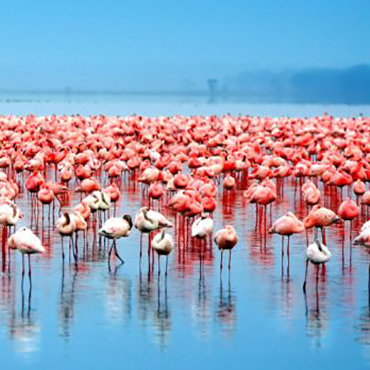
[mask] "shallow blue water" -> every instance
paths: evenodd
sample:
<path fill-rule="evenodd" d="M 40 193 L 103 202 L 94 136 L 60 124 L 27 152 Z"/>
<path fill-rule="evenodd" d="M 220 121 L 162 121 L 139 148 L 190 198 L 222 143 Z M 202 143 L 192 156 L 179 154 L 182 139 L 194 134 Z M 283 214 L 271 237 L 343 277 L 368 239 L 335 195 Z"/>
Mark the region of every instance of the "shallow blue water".
<path fill-rule="evenodd" d="M 156 264 L 149 265 L 145 237 L 143 259 L 139 258 L 139 234 L 135 229 L 130 238 L 118 240 L 119 250 L 126 263 L 121 267 L 108 269 L 106 244 L 93 244 L 93 231 L 88 235 L 89 247 L 84 250 L 80 238 L 80 261 L 78 269 L 68 259 L 62 264 L 60 238 L 48 223 L 46 213 L 43 228 L 41 215 L 36 231 L 50 250 L 47 256 L 33 258 L 32 290 L 26 275 L 22 291 L 20 255 L 13 254 L 0 276 L 0 347 L 1 369 L 35 368 L 40 369 L 99 369 L 119 366 L 127 369 L 149 368 L 158 369 L 238 368 L 245 366 L 255 369 L 286 368 L 314 369 L 341 368 L 364 369 L 370 366 L 370 312 L 367 285 L 369 256 L 361 247 L 350 249 L 349 225 L 345 225 L 346 241 L 342 250 L 343 224 L 327 230 L 327 237 L 333 256 L 316 288 L 316 270 L 310 265 L 307 295 L 302 292 L 305 263 L 306 235 L 292 236 L 290 246 L 290 263 L 282 265 L 280 236 L 263 235 L 263 225 L 256 225 L 255 205 L 244 204 L 242 193 L 247 184 L 245 180 L 238 190 L 225 195 L 220 188 L 217 209 L 214 216 L 216 230 L 229 222 L 236 227 L 240 239 L 232 255 L 232 265 L 229 273 L 226 264 L 220 274 L 218 250 L 208 244 L 201 265 L 198 246 L 189 238 L 186 224 L 172 213 L 164 212 L 176 224 L 172 231 L 177 247 L 170 257 L 168 277 L 164 275 L 164 260 L 160 277 Z M 284 202 L 279 201 L 273 205 L 271 219 L 275 219 L 290 210 L 302 217 L 308 212 L 289 179 L 284 186 Z M 123 195 L 118 212 L 134 214 L 144 202 L 140 188 L 127 179 L 123 186 Z M 26 215 L 21 224 L 30 225 L 30 199 L 24 193 L 17 202 Z M 339 195 L 327 193 L 325 200 L 335 210 L 340 202 Z M 354 234 L 366 218 L 364 214 L 354 226 Z M 70 200 L 70 206 L 78 203 L 80 197 L 76 194 Z M 272 223 L 267 211 L 267 228 Z"/>
<path fill-rule="evenodd" d="M 187 96 L 119 95 L 96 94 L 92 95 L 84 94 L 73 95 L 68 97 L 61 94 L 34 94 L 20 93 L 8 94 L 0 93 L 0 114 L 25 115 L 32 113 L 38 115 L 63 114 L 74 114 L 89 115 L 94 114 L 117 115 L 125 116 L 135 114 L 151 116 L 172 115 L 178 114 L 183 115 L 222 115 L 230 113 L 236 115 L 276 116 L 307 117 L 321 115 L 326 112 L 338 117 L 345 117 L 358 116 L 359 114 L 370 115 L 370 105 L 331 105 L 309 104 L 259 104 L 239 101 L 229 101 L 221 100 L 210 104 L 208 97 Z"/>

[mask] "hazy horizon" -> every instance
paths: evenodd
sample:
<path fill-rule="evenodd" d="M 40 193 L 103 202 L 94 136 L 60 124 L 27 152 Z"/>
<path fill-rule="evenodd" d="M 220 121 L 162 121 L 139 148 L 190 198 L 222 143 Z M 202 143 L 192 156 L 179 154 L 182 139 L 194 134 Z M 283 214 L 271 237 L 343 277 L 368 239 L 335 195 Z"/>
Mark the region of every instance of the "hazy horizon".
<path fill-rule="evenodd" d="M 70 0 L 58 3 L 52 2 L 19 0 L 1 4 L 2 17 L 0 37 L 3 51 L 0 61 L 0 90 L 13 89 L 62 89 L 68 87 L 75 89 L 132 90 L 139 89 L 178 89 L 184 87 L 198 89 L 207 88 L 207 79 L 212 78 L 226 80 L 246 71 L 272 71 L 297 70 L 309 68 L 345 68 L 355 65 L 370 63 L 370 48 L 364 48 L 370 35 L 370 30 L 367 23 L 370 12 L 370 2 L 357 0 L 350 2 L 342 0 L 324 2 L 316 0 L 308 2 L 263 0 L 259 2 L 233 1 L 163 1 L 152 2 L 148 0 L 133 2 L 81 0 L 77 3 Z"/>

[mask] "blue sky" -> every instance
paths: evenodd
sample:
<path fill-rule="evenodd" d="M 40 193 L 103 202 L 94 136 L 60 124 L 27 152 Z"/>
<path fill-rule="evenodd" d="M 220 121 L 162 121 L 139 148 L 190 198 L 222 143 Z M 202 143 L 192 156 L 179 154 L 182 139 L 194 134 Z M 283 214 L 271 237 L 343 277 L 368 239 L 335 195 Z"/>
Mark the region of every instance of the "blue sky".
<path fill-rule="evenodd" d="M 370 0 L 264 0 L 252 1 L 186 0 L 182 1 L 154 0 L 121 1 L 117 0 L 65 0 L 61 1 L 21 0 L 1 1 L 0 43 L 2 50 L 0 57 L 0 88 L 62 88 L 66 86 L 85 88 L 153 87 L 160 84 L 164 86 L 199 85 L 209 77 L 223 78 L 235 75 L 245 70 L 271 69 L 276 70 L 309 67 L 344 67 L 356 64 L 370 63 L 370 28 L 368 24 L 370 13 Z"/>

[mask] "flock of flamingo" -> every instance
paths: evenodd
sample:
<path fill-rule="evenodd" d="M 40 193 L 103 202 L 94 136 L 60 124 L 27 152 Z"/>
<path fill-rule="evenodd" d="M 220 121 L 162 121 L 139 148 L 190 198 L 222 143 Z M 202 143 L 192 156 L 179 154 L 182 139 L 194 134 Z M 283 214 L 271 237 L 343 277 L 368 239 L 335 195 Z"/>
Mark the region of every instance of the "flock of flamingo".
<path fill-rule="evenodd" d="M 214 233 L 213 213 L 217 206 L 217 194 L 222 191 L 223 197 L 240 189 L 241 180 L 248 178 L 248 188 L 244 190 L 245 202 L 255 204 L 256 208 L 248 207 L 250 215 L 254 215 L 262 233 L 279 234 L 282 238 L 282 259 L 285 251 L 284 238 L 288 238 L 286 252 L 289 258 L 290 238 L 293 234 L 306 233 L 306 270 L 303 288 L 305 293 L 309 263 L 314 264 L 318 271 L 332 256 L 325 235 L 326 228 L 341 222 L 352 221 L 370 205 L 370 190 L 366 190 L 366 183 L 370 181 L 370 123 L 368 118 L 334 118 L 328 115 L 307 119 L 232 116 L 186 117 L 180 116 L 151 118 L 138 116 L 123 117 L 93 116 L 1 116 L 0 185 L 0 222 L 3 227 L 2 240 L 2 253 L 3 265 L 13 249 L 22 253 L 22 277 L 25 273 L 25 255 L 28 255 L 28 270 L 31 277 L 31 254 L 47 252 L 33 228 L 40 222 L 40 211 L 44 223 L 44 207 L 48 205 L 47 222 L 59 232 L 62 240 L 61 259 L 65 259 L 64 239 L 68 240 L 68 255 L 78 267 L 82 244 L 86 246 L 87 230 L 93 229 L 94 238 L 111 240 L 108 256 L 109 267 L 113 258 L 124 264 L 116 240 L 129 237 L 135 229 L 141 233 L 138 251 L 142 257 L 144 233 L 148 235 L 147 253 L 153 259 L 158 254 L 158 269 L 160 273 L 160 256 L 166 256 L 166 276 L 168 268 L 168 257 L 176 246 L 171 230 L 175 223 L 196 243 L 205 248 L 212 237 L 221 253 L 220 270 L 223 266 L 223 252 L 229 251 L 228 268 L 231 268 L 231 252 L 239 240 L 233 225 L 227 225 Z M 268 225 L 267 213 L 276 200 L 285 195 L 277 190 L 277 185 L 282 188 L 286 177 L 294 180 L 307 207 L 307 215 L 301 220 L 291 211 Z M 117 215 L 118 206 L 122 200 L 122 182 L 128 172 L 136 175 L 129 180 L 140 184 L 144 202 L 135 215 Z M 341 203 L 337 211 L 324 207 L 319 180 L 325 189 L 340 189 Z M 370 220 L 363 226 L 352 244 L 370 247 Z M 31 214 L 24 214 L 17 204 L 17 198 L 25 191 L 31 199 Z M 65 198 L 73 192 L 80 193 L 80 203 L 65 207 Z M 22 217 L 31 226 L 15 228 Z M 164 215 L 163 209 L 170 210 L 173 218 Z"/>

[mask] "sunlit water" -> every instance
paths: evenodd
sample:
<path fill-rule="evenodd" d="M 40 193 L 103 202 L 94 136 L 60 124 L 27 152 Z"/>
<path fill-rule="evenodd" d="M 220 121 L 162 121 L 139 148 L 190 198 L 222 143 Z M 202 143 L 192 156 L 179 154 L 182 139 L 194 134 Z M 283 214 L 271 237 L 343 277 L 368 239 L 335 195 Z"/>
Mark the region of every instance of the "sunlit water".
<path fill-rule="evenodd" d="M 222 274 L 219 267 L 220 257 L 218 250 L 209 242 L 203 252 L 198 243 L 190 238 L 188 225 L 178 216 L 164 208 L 165 198 L 159 206 L 176 225 L 170 232 L 174 235 L 176 247 L 169 260 L 169 271 L 166 279 L 164 259 L 160 276 L 156 263 L 149 262 L 147 251 L 148 239 L 144 237 L 143 258 L 139 259 L 140 235 L 135 229 L 129 238 L 119 240 L 118 248 L 126 263 L 121 266 L 113 259 L 111 272 L 107 262 L 107 244 L 94 241 L 93 229 L 89 230 L 88 245 L 85 249 L 80 236 L 78 269 L 67 257 L 63 265 L 61 253 L 61 241 L 45 211 L 44 222 L 40 213 L 37 227 L 33 219 L 33 228 L 42 239 L 48 250 L 47 255 L 33 258 L 32 289 L 26 274 L 22 291 L 20 255 L 12 253 L 11 260 L 2 261 L 0 280 L 0 361 L 2 369 L 36 368 L 41 369 L 99 369 L 113 367 L 135 369 L 242 368 L 262 369 L 281 368 L 317 369 L 340 368 L 363 369 L 370 367 L 370 311 L 368 291 L 368 253 L 360 247 L 350 247 L 349 224 L 328 228 L 326 236 L 334 257 L 327 265 L 325 274 L 321 273 L 316 287 L 316 269 L 310 265 L 307 295 L 303 295 L 306 235 L 294 235 L 290 242 L 289 267 L 285 256 L 282 264 L 281 237 L 264 234 L 263 219 L 257 219 L 255 206 L 245 204 L 242 194 L 249 182 L 244 176 L 237 190 L 225 194 L 219 187 L 218 206 L 214 216 L 216 230 L 228 223 L 234 225 L 239 235 L 239 242 L 233 252 L 230 273 L 225 259 Z M 279 201 L 273 204 L 271 217 L 268 209 L 266 221 L 268 230 L 272 220 L 292 210 L 302 219 L 308 212 L 300 197 L 299 184 L 290 179 L 279 185 Z M 147 200 L 140 187 L 128 177 L 122 183 L 123 196 L 117 214 L 134 214 Z M 26 216 L 20 224 L 31 225 L 30 198 L 24 193 L 17 201 Z M 340 193 L 326 189 L 324 204 L 336 211 L 341 201 Z M 79 195 L 71 192 L 65 210 L 79 202 Z M 367 218 L 363 213 L 353 226 L 353 236 Z"/>

